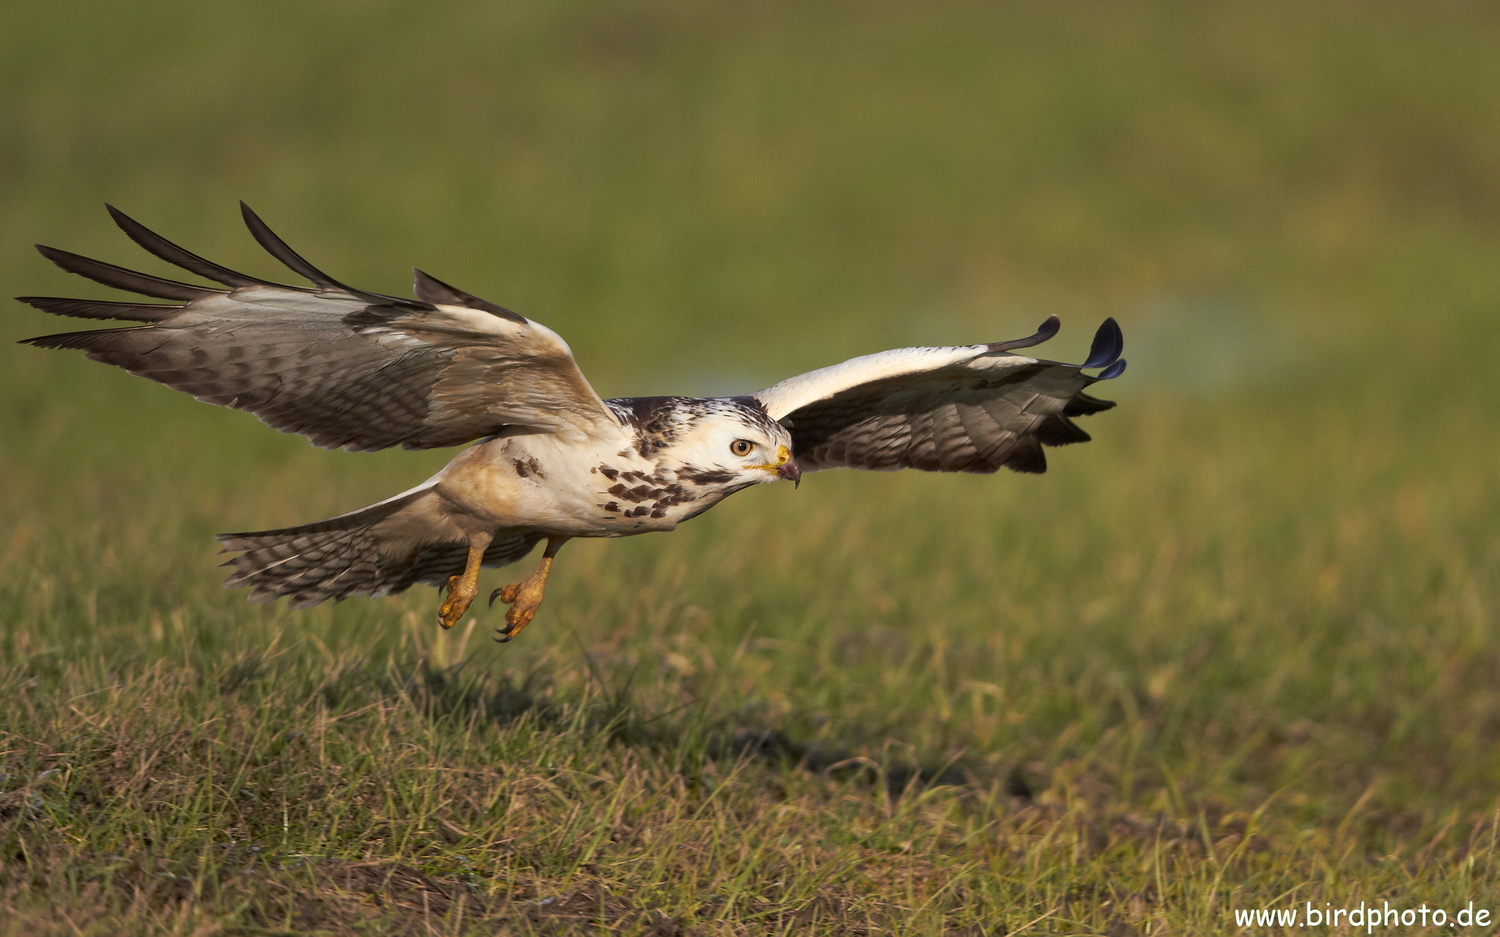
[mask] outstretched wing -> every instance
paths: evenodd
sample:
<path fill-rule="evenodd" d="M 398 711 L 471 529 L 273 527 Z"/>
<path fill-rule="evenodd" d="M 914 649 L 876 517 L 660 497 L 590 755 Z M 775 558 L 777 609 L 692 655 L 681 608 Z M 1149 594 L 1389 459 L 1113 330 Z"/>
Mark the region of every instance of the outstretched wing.
<path fill-rule="evenodd" d="M 1102 411 L 1115 405 L 1082 392 L 1094 382 L 1119 376 L 1124 370 L 1122 333 L 1113 319 L 1106 319 L 1095 335 L 1087 362 L 1067 364 L 1013 354 L 1012 350 L 1040 344 L 1057 333 L 1060 321 L 1050 316 L 1033 336 L 1012 341 L 965 346 L 903 348 L 865 356 L 785 380 L 753 395 L 792 433 L 794 455 L 804 471 L 844 467 L 880 470 L 914 468 L 930 471 L 994 472 L 1003 466 L 1022 472 L 1043 472 L 1046 465 L 1042 447 L 1085 441 L 1091 438 L 1069 418 Z M 1095 375 L 1084 374 L 1084 369 L 1104 369 Z"/>
<path fill-rule="evenodd" d="M 59 316 L 134 321 L 132 326 L 43 336 L 25 341 L 41 347 L 82 349 L 86 355 L 191 394 L 201 400 L 251 412 L 276 429 L 305 435 L 320 446 L 365 451 L 396 446 L 418 449 L 456 445 L 512 427 L 566 435 L 587 435 L 598 425 L 617 423 L 579 370 L 566 343 L 551 329 L 415 271 L 415 300 L 362 291 L 338 282 L 303 260 L 242 203 L 245 222 L 261 246 L 313 286 L 286 286 L 234 272 L 171 243 L 110 206 L 111 217 L 137 244 L 158 257 L 223 286 L 207 287 L 163 279 L 40 245 L 38 251 L 65 270 L 119 289 L 177 302 L 169 304 L 19 297 L 20 301 Z"/>

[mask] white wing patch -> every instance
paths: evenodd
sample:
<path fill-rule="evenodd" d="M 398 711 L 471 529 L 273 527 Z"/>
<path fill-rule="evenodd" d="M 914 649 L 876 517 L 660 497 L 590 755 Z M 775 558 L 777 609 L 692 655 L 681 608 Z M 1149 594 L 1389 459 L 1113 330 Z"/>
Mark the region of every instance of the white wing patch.
<path fill-rule="evenodd" d="M 1046 463 L 1042 448 L 1086 440 L 1090 437 L 1069 419 L 1114 406 L 1082 392 L 1088 385 L 1123 373 L 1122 336 L 1111 318 L 1098 329 L 1088 360 L 1079 366 L 1014 354 L 1009 350 L 1039 344 L 1055 334 L 1059 325 L 1053 316 L 1032 337 L 983 345 L 899 349 L 865 356 L 785 380 L 753 395 L 792 432 L 794 454 L 804 471 L 841 467 L 887 470 L 911 468 L 933 471 L 993 472 L 1004 466 L 1022 472 L 1043 472 Z M 1084 373 L 1085 367 L 1102 369 L 1096 376 Z"/>
<path fill-rule="evenodd" d="M 762 402 L 771 418 L 779 420 L 800 406 L 830 397 L 854 387 L 888 379 L 920 374 L 956 367 L 966 367 L 977 370 L 997 369 L 1035 363 L 1036 359 L 1010 355 L 982 358 L 987 352 L 987 345 L 912 347 L 890 350 L 858 357 L 784 380 L 752 395 Z"/>

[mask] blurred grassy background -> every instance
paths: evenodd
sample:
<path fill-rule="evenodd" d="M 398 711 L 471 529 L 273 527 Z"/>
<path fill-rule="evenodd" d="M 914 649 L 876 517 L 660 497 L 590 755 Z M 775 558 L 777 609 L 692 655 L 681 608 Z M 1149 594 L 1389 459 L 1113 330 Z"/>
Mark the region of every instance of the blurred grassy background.
<path fill-rule="evenodd" d="M 16 697 L 0 763 L 58 766 L 76 789 L 92 771 L 67 758 L 91 723 L 76 701 L 113 686 L 139 711 L 212 725 L 215 702 L 164 702 L 162 668 L 216 682 L 259 647 L 289 723 L 332 672 L 361 660 L 440 673 L 465 652 L 486 693 L 541 673 L 547 698 L 582 712 L 627 684 L 633 712 L 687 746 L 628 773 L 710 751 L 714 733 L 764 732 L 814 766 L 838 753 L 944 780 L 946 763 L 968 772 L 943 821 L 987 830 L 907 867 L 905 898 L 850 869 L 778 899 L 750 872 L 737 885 L 780 915 L 835 897 L 836 918 L 942 928 L 1047 915 L 1081 929 L 1220 930 L 1228 907 L 1285 898 L 1455 901 L 1495 882 L 1472 858 L 1497 806 L 1500 658 L 1494 649 L 1500 339 L 1500 10 L 1475 4 L 796 4 L 172 3 L 18 3 L 0 14 L 0 279 L 11 294 L 106 295 L 53 269 L 29 249 L 35 240 L 131 266 L 141 257 L 101 211 L 107 200 L 199 253 L 255 274 L 280 275 L 240 229 L 234 200 L 244 198 L 310 260 L 356 286 L 405 293 L 412 264 L 561 332 L 602 394 L 745 392 L 800 371 L 889 346 L 1009 339 L 1057 312 L 1065 329 L 1048 353 L 1073 361 L 1104 314 L 1122 321 L 1131 371 L 1106 387 L 1121 408 L 1087 421 L 1095 443 L 1056 452 L 1043 478 L 837 474 L 736 498 L 670 537 L 569 546 L 538 625 L 504 649 L 430 633 L 431 592 L 294 613 L 219 589 L 211 533 L 295 524 L 369 503 L 426 477 L 448 454 L 332 454 L 80 358 L 10 344 L 71 325 L 13 305 L 0 329 L 0 655 Z M 654 846 L 620 844 L 608 872 L 490 855 L 489 890 L 641 886 Z M 1178 822 L 1209 844 L 1228 822 L 1238 847 L 1182 856 L 1212 870 L 1174 891 L 1160 882 L 1162 826 Z M 280 848 L 420 864 L 407 840 L 308 840 L 290 823 Z M 0 810 L 9 840 L 38 856 L 94 821 L 76 801 L 47 834 Z M 685 876 L 681 890 L 651 898 L 676 920 L 703 923 L 709 885 Z M 131 847 L 96 843 L 47 867 L 80 869 Z M 922 824 L 855 785 L 882 822 Z M 584 745 L 567 756 L 602 777 L 609 758 Z M 520 772 L 550 763 L 508 735 Z M 27 927 L 52 919 L 6 890 Z M 911 898 L 942 876 L 968 890 Z M 858 826 L 832 808 L 807 829 Z M 515 821 L 477 807 L 468 827 Z M 203 844 L 229 836 L 198 815 Z M 845 790 L 835 773 L 798 789 Z M 1279 859 L 1253 859 L 1256 833 Z"/>

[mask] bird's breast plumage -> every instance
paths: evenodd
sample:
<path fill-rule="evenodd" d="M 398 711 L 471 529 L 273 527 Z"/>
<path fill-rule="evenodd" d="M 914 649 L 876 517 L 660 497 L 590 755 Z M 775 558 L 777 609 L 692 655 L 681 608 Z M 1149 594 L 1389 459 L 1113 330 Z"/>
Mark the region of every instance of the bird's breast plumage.
<path fill-rule="evenodd" d="M 631 427 L 625 426 L 618 435 L 579 442 L 544 433 L 501 437 L 477 444 L 455 458 L 439 477 L 438 490 L 460 511 L 496 527 L 525 527 L 547 535 L 578 537 L 612 537 L 670 530 L 744 486 L 733 484 L 733 472 L 673 465 L 660 446 L 644 445 Z"/>

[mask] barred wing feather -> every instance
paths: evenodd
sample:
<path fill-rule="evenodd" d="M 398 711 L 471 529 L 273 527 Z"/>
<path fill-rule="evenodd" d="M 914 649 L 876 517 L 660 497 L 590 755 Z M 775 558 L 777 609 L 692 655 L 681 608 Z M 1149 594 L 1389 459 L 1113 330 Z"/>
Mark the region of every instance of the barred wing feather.
<path fill-rule="evenodd" d="M 61 268 L 112 287 L 175 302 L 170 304 L 25 297 L 20 300 L 47 312 L 75 318 L 129 320 L 131 326 L 50 335 L 26 340 L 41 347 L 82 349 L 86 355 L 186 392 L 208 402 L 252 412 L 277 429 L 306 435 L 318 446 L 364 451 L 397 446 L 419 449 L 457 445 L 513 427 L 577 437 L 616 420 L 579 370 L 566 343 L 551 329 L 415 271 L 415 300 L 364 291 L 341 284 L 305 261 L 242 204 L 246 224 L 261 246 L 313 286 L 288 286 L 237 273 L 181 248 L 111 207 L 109 211 L 123 231 L 151 254 L 223 286 L 201 286 L 152 276 L 49 247 L 37 248 Z"/>
<path fill-rule="evenodd" d="M 796 457 L 804 471 L 846 467 L 879 470 L 914 468 L 929 471 L 995 472 L 1002 467 L 1024 472 L 1043 472 L 1046 464 L 1042 448 L 1089 440 L 1089 436 L 1070 419 L 1104 410 L 1115 405 L 1083 393 L 1093 383 L 1118 376 L 1124 370 L 1122 334 L 1114 319 L 1106 319 L 1097 331 L 1087 362 L 1068 364 L 1014 354 L 1015 350 L 1043 343 L 1059 330 L 1057 317 L 1049 317 L 1034 335 L 1021 339 L 980 345 L 898 349 L 865 356 L 785 380 L 755 394 L 770 415 L 791 429 Z"/>

